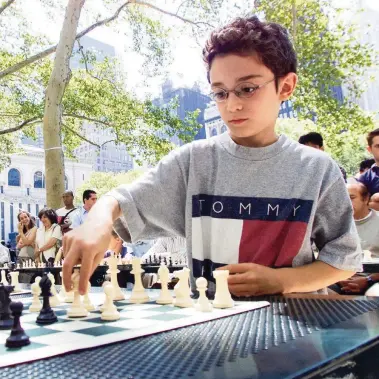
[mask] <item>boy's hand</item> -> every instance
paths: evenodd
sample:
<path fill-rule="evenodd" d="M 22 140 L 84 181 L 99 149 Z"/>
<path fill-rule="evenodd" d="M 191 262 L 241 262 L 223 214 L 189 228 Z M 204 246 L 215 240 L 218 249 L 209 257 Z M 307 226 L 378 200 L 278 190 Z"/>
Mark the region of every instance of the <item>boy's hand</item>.
<path fill-rule="evenodd" d="M 89 221 L 83 224 L 63 236 L 64 261 L 63 270 L 64 280 L 64 284 L 67 291 L 71 290 L 71 280 L 72 270 L 75 265 L 81 264 L 80 273 L 79 292 L 82 296 L 86 293 L 87 284 L 96 268 L 103 258 L 109 244 L 111 236 L 112 225 L 110 222 L 108 225 L 101 223 L 97 225 L 92 225 Z"/>
<path fill-rule="evenodd" d="M 219 268 L 221 270 L 229 270 L 230 275 L 228 279 L 229 289 L 232 294 L 239 297 L 243 297 L 273 294 L 283 293 L 283 285 L 279 279 L 277 270 L 253 263 L 242 263 L 240 264 L 232 264 Z"/>
<path fill-rule="evenodd" d="M 348 280 L 339 282 L 342 291 L 346 293 L 362 293 L 366 291 L 364 290 L 368 290 L 369 284 L 366 277 L 353 277 L 355 278 L 351 278 Z"/>

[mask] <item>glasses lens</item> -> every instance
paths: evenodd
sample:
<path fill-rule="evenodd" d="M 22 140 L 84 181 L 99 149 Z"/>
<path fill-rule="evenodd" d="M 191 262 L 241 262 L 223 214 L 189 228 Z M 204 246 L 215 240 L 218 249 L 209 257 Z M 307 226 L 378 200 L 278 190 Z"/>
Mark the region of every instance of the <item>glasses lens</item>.
<path fill-rule="evenodd" d="M 212 99 L 217 102 L 221 102 L 226 100 L 227 96 L 227 92 L 226 92 L 222 90 L 218 90 L 211 93 L 211 95 Z"/>
<path fill-rule="evenodd" d="M 248 98 L 252 96 L 257 89 L 258 87 L 253 85 L 249 83 L 242 83 L 242 84 L 237 87 L 236 87 L 235 91 L 238 95 L 239 97 L 244 98 Z"/>

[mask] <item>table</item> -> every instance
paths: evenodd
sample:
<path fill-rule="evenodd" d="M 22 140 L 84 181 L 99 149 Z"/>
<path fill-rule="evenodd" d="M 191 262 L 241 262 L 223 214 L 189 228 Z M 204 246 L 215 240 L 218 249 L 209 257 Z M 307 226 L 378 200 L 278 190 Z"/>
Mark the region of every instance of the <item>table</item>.
<path fill-rule="evenodd" d="M 39 379 L 48 378 L 75 378 L 102 379 L 106 378 L 141 379 L 157 378 L 236 379 L 311 378 L 322 377 L 331 371 L 342 370 L 346 361 L 358 358 L 373 351 L 379 346 L 379 299 L 362 297 L 313 295 L 290 295 L 265 297 L 271 303 L 271 307 L 226 318 L 133 340 L 79 352 L 0 370 L 0 379 L 27 378 Z M 363 372 L 359 377 L 368 377 Z"/>

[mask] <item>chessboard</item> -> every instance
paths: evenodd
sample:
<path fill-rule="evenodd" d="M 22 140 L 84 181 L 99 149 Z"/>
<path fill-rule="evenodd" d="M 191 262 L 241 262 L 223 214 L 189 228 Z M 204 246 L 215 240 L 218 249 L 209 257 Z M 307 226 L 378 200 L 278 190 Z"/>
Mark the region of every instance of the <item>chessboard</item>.
<path fill-rule="evenodd" d="M 192 308 L 179 308 L 172 305 L 158 305 L 153 299 L 158 295 L 152 290 L 149 294 L 152 300 L 143 304 L 133 304 L 129 302 L 130 292 L 126 292 L 126 300 L 114 302 L 120 314 L 120 319 L 116 321 L 103 321 L 99 310 L 92 311 L 86 318 L 68 318 L 66 313 L 71 304 L 64 303 L 53 308 L 58 318 L 58 322 L 48 325 L 40 325 L 36 324 L 37 313 L 31 313 L 28 309 L 32 301 L 31 297 L 19 299 L 24 305 L 24 310 L 21 317 L 21 325 L 30 339 L 30 345 L 16 349 L 5 348 L 5 342 L 11 330 L 0 330 L 0 367 L 4 367 L 42 359 L 84 349 L 87 349 L 150 335 L 238 314 L 268 306 L 268 301 L 257 301 L 235 302 L 234 308 L 224 309 L 215 309 L 211 312 L 200 312 Z M 90 293 L 91 302 L 98 308 L 104 301 L 104 293 Z"/>

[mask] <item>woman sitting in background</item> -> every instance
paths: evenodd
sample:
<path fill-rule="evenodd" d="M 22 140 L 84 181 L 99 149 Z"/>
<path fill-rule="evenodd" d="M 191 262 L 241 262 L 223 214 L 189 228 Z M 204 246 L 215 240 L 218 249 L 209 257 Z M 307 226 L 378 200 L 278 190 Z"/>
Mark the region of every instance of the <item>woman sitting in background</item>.
<path fill-rule="evenodd" d="M 35 256 L 36 260 L 40 262 L 54 262 L 56 254 L 60 246 L 62 238 L 62 234 L 60 226 L 58 224 L 58 220 L 56 212 L 50 208 L 44 208 L 39 212 L 38 216 L 42 224 L 37 231 L 36 239 Z"/>
<path fill-rule="evenodd" d="M 16 247 L 19 251 L 18 257 L 18 261 L 21 262 L 31 259 L 34 260 L 34 253 L 36 236 L 37 228 L 34 221 L 32 216 L 26 211 L 21 211 L 17 216 L 19 222 L 18 225 L 18 230 L 19 234 L 16 238 L 17 245 Z"/>

